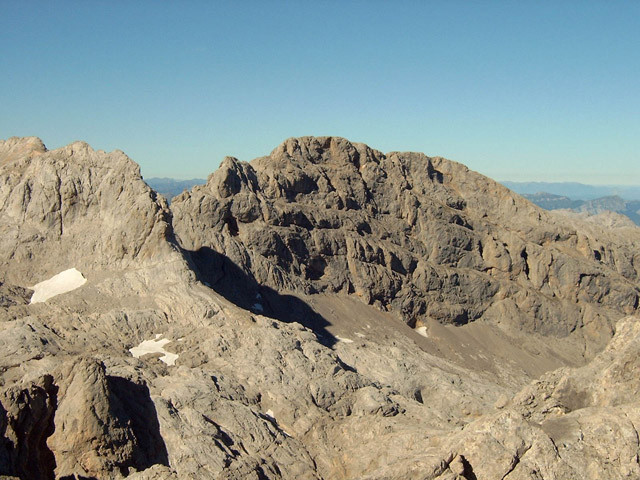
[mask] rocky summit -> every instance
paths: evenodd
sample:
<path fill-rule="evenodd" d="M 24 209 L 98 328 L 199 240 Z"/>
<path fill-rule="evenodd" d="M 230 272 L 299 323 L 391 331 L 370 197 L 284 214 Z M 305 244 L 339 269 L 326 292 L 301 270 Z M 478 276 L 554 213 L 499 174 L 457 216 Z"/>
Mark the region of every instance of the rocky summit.
<path fill-rule="evenodd" d="M 455 162 L 418 153 L 386 153 L 338 137 L 306 137 L 286 140 L 269 155 L 247 163 L 228 156 L 207 181 L 167 202 L 143 181 L 138 166 L 122 152 L 95 151 L 83 141 L 50 152 L 37 137 L 0 140 L 0 478 L 41 479 L 507 479 L 639 479 L 640 369 L 640 228 L 624 222 L 602 223 L 574 215 L 545 211 L 497 183 Z"/>

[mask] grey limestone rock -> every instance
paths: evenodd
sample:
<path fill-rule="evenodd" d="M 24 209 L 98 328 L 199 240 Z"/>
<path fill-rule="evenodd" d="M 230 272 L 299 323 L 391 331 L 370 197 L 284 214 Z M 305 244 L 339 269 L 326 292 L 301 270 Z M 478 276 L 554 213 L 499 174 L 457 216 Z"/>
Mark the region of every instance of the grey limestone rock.
<path fill-rule="evenodd" d="M 461 165 L 415 153 L 382 153 L 338 138 L 290 139 L 267 156 L 247 164 L 228 157 L 206 183 L 174 199 L 171 209 L 143 183 L 137 166 L 121 152 L 101 153 L 80 142 L 50 152 L 35 138 L 0 141 L 0 478 L 209 479 L 522 479 L 635 478 L 639 476 L 637 349 L 638 239 L 636 231 L 605 230 L 596 224 L 548 213 Z M 73 266 L 88 280 L 81 287 L 31 305 L 33 285 Z"/>
<path fill-rule="evenodd" d="M 32 137 L 22 139 L 14 137 L 0 143 L 0 206 L 2 213 L 0 220 L 0 263 L 4 278 L 10 282 L 25 282 L 29 285 L 68 268 L 75 267 L 83 271 L 94 268 L 105 269 L 127 264 L 135 257 L 138 261 L 159 255 L 171 248 L 167 240 L 170 231 L 167 205 L 141 179 L 138 166 L 120 151 L 109 153 L 94 150 L 85 142 L 76 142 L 56 150 L 48 151 L 40 140 Z"/>
<path fill-rule="evenodd" d="M 174 228 L 183 248 L 195 252 L 195 259 L 219 254 L 261 285 L 304 293 L 326 292 L 357 295 L 365 302 L 397 313 L 412 327 L 430 319 L 460 325 L 482 318 L 508 327 L 562 337 L 574 332 L 601 346 L 610 337 L 611 325 L 619 316 L 634 312 L 638 305 L 639 263 L 621 259 L 633 258 L 636 236 L 605 249 L 605 234 L 593 228 L 588 237 L 491 180 L 450 161 L 414 153 L 382 153 L 365 146 L 334 137 L 288 139 L 268 156 L 246 163 L 228 157 L 206 183 L 173 199 Z M 202 277 L 212 284 L 222 281 L 222 271 L 204 264 Z M 592 317 L 599 319 L 587 334 L 583 329 Z"/>

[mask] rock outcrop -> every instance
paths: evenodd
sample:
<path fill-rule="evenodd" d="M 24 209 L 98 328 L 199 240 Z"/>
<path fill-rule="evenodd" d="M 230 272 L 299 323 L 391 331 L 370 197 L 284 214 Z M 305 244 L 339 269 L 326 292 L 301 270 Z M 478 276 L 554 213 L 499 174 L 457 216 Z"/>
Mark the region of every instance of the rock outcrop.
<path fill-rule="evenodd" d="M 6 389 L 0 396 L 0 450 L 0 474 L 11 474 L 24 478 L 42 479 L 47 478 L 53 478 L 52 473 L 55 466 L 55 460 L 46 443 L 47 439 L 53 432 L 53 418 L 57 403 L 57 389 L 50 375 L 45 375 L 23 387 L 17 386 Z"/>
<path fill-rule="evenodd" d="M 366 146 L 335 137 L 288 139 L 268 156 L 246 163 L 227 157 L 204 186 L 197 186 L 173 200 L 174 227 L 183 247 L 195 253 L 196 262 L 201 261 L 203 277 L 211 284 L 219 282 L 224 270 L 219 263 L 206 263 L 206 257 L 222 256 L 258 283 L 275 289 L 308 293 L 323 292 L 354 294 L 367 303 L 399 313 L 410 326 L 421 325 L 428 319 L 460 325 L 482 318 L 514 329 L 565 337 L 574 331 L 599 347 L 610 337 L 614 320 L 638 308 L 640 263 L 633 241 L 610 248 L 596 231 L 586 236 L 498 184 L 454 162 L 414 153 L 392 153 L 385 155 Z"/>
<path fill-rule="evenodd" d="M 631 372 L 637 372 L 640 343 L 640 324 L 637 317 L 630 317 L 618 322 L 619 330 L 605 350 L 586 366 L 575 369 L 561 369 L 547 374 L 526 387 L 496 413 L 471 424 L 459 436 L 453 451 L 466 461 L 468 471 L 473 471 L 477 478 L 556 478 L 560 479 L 639 478 L 640 465 L 637 459 L 640 443 L 637 428 L 640 416 L 637 399 L 638 377 Z M 449 478 L 445 475 L 436 478 Z"/>
<path fill-rule="evenodd" d="M 416 154 L 384 154 L 337 138 L 288 140 L 270 155 L 248 164 L 230 159 L 203 185 L 175 199 L 171 210 L 143 183 L 136 165 L 121 152 L 96 152 L 82 142 L 49 152 L 37 138 L 0 141 L 0 475 L 4 478 L 215 479 L 601 479 L 636 478 L 639 474 L 637 350 L 638 237 L 545 212 L 457 163 Z M 75 267 L 87 282 L 36 304 L 31 302 L 32 286 Z M 162 349 L 136 347 L 158 343 Z"/>
<path fill-rule="evenodd" d="M 20 281 L 32 285 L 65 269 L 58 266 L 75 267 L 82 271 L 93 269 L 103 270 L 128 265 L 134 258 L 138 261 L 163 256 L 170 247 L 167 238 L 170 232 L 168 210 L 165 202 L 141 180 L 138 166 L 120 151 L 109 153 L 94 150 L 85 142 L 77 142 L 49 152 L 38 138 L 14 138 L 0 142 L 0 262 L 1 273 L 10 282 Z"/>

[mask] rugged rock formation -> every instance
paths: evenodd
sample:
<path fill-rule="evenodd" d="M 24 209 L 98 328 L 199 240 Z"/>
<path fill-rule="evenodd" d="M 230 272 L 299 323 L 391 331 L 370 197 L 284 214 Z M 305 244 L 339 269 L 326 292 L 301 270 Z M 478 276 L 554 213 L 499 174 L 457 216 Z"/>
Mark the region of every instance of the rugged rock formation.
<path fill-rule="evenodd" d="M 0 206 L 2 213 L 0 220 L 0 267 L 8 282 L 18 278 L 31 284 L 59 272 L 52 270 L 52 264 L 74 266 L 83 271 L 94 268 L 104 270 L 127 264 L 134 258 L 138 261 L 165 253 L 170 247 L 166 240 L 169 232 L 167 203 L 156 199 L 156 195 L 141 179 L 138 166 L 123 153 L 118 151 L 108 154 L 102 151 L 95 151 L 84 142 L 76 142 L 58 150 L 48 151 L 39 139 L 31 137 L 22 139 L 14 138 L 0 142 Z"/>
<path fill-rule="evenodd" d="M 500 405 L 501 411 L 473 423 L 461 433 L 455 451 L 471 465 L 477 478 L 556 478 L 560 479 L 607 478 L 640 478 L 640 466 L 637 457 L 640 446 L 637 426 L 640 420 L 637 398 L 639 384 L 637 375 L 640 344 L 640 325 L 638 318 L 629 317 L 618 323 L 619 330 L 604 352 L 600 353 L 589 365 L 576 369 L 562 369 L 548 373 L 522 390 L 506 405 Z M 493 462 L 485 462 L 490 457 Z"/>
<path fill-rule="evenodd" d="M 95 152 L 80 142 L 49 153 L 37 138 L 0 141 L 0 476 L 6 478 L 257 479 L 385 478 L 446 479 L 633 478 L 638 476 L 637 395 L 638 317 L 618 318 L 634 311 L 638 288 L 637 237 L 546 213 L 458 164 L 415 154 L 385 154 L 339 139 L 288 140 L 271 155 L 248 164 L 230 160 L 202 186 L 175 200 L 174 220 L 181 244 L 175 242 L 168 207 L 142 182 L 137 167 L 121 152 Z M 31 287 L 68 268 L 77 268 L 88 280 L 77 289 L 31 305 Z M 134 357 L 131 350 L 146 341 L 178 356 L 175 365 L 164 363 L 161 352 Z M 605 350 L 597 347 L 617 331 Z"/>
<path fill-rule="evenodd" d="M 53 478 L 49 474 L 53 472 L 55 462 L 54 458 L 46 444 L 46 439 L 53 431 L 53 417 L 57 404 L 57 388 L 53 383 L 53 378 L 49 375 L 45 375 L 23 388 L 16 386 L 8 388 L 0 395 L 0 431 L 3 437 L 0 441 L 0 474 L 14 474 L 24 478 Z"/>
<path fill-rule="evenodd" d="M 400 314 L 410 326 L 420 325 L 430 318 L 459 325 L 482 318 L 518 329 L 563 337 L 575 331 L 600 345 L 610 337 L 614 320 L 637 309 L 639 296 L 640 260 L 632 242 L 606 249 L 599 231 L 587 236 L 561 222 L 505 188 L 455 162 L 414 153 L 383 154 L 364 145 L 333 137 L 289 139 L 267 156 L 246 164 L 228 157 L 206 183 L 173 199 L 174 227 L 183 247 L 196 252 L 195 258 L 203 263 L 203 278 L 214 285 L 224 271 L 218 264 L 203 261 L 221 254 L 261 285 L 305 293 L 338 292 L 360 296 L 365 302 Z"/>

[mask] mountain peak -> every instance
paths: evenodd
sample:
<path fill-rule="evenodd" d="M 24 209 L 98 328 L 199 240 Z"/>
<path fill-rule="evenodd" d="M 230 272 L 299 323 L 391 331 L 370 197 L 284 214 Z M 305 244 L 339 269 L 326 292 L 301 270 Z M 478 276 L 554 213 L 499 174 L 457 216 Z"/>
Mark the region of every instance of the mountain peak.
<path fill-rule="evenodd" d="M 0 140 L 0 163 L 10 162 L 21 157 L 30 156 L 44 153 L 48 151 L 40 138 L 33 136 L 29 137 L 11 137 L 6 140 Z"/>
<path fill-rule="evenodd" d="M 567 335 L 585 313 L 575 302 L 585 295 L 583 289 L 598 289 L 600 301 L 592 304 L 594 309 L 617 309 L 613 316 L 631 313 L 637 300 L 638 290 L 628 287 L 625 275 L 637 281 L 639 272 L 620 268 L 613 252 L 594 258 L 597 240 L 582 238 L 553 217 L 495 182 L 457 163 L 416 153 L 395 152 L 388 155 L 340 137 L 302 137 L 288 139 L 269 154 L 247 163 L 227 159 L 209 179 L 207 188 L 196 187 L 190 195 L 179 196 L 172 205 L 175 231 L 185 249 L 196 251 L 204 246 L 224 256 L 259 284 L 278 290 L 288 289 L 300 292 L 353 293 L 367 303 L 395 312 L 412 326 L 431 320 L 460 325 L 482 318 L 494 322 L 513 322 L 514 329 L 526 327 L 541 334 Z M 612 284 L 580 281 L 584 274 L 607 277 Z M 599 342 L 608 334 L 604 325 Z"/>
<path fill-rule="evenodd" d="M 316 164 L 334 163 L 339 164 L 351 163 L 359 167 L 360 158 L 369 159 L 385 157 L 381 152 L 374 150 L 362 143 L 352 142 L 345 138 L 333 136 L 305 136 L 303 137 L 293 137 L 286 140 L 273 150 L 269 156 L 273 159 L 287 159 L 295 163 L 306 163 L 310 162 Z"/>

